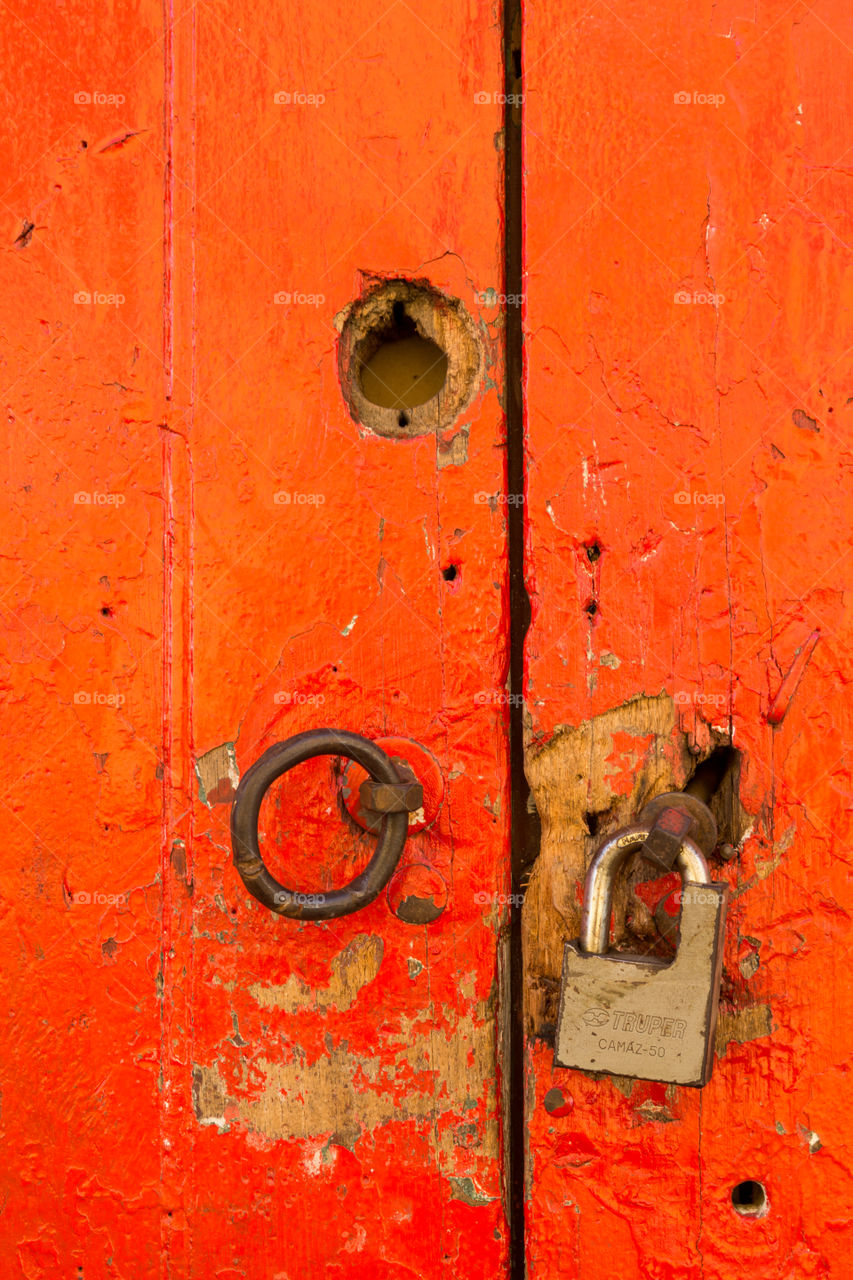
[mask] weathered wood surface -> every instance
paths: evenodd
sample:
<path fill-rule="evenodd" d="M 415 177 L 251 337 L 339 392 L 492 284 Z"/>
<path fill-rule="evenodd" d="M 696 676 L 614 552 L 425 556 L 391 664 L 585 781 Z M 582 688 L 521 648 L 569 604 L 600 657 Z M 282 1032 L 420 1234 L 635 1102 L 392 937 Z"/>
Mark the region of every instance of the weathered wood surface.
<path fill-rule="evenodd" d="M 551 3 L 526 10 L 527 320 L 531 630 L 527 642 L 528 773 L 543 823 L 543 847 L 524 906 L 528 961 L 529 1267 L 531 1277 L 724 1280 L 747 1273 L 773 1279 L 846 1275 L 851 1254 L 850 1026 L 841 1013 L 849 984 L 851 719 L 845 690 L 853 635 L 846 589 L 850 566 L 851 282 L 849 199 L 852 15 L 841 2 L 681 5 L 632 0 L 626 5 Z M 742 754 L 738 859 L 712 869 L 733 886 L 714 1080 L 701 1092 L 552 1070 L 547 1025 L 559 975 L 561 941 L 577 926 L 579 880 L 594 847 L 584 816 L 597 814 L 605 831 L 632 816 L 648 795 L 682 784 L 689 763 L 728 739 Z M 770 1208 L 762 1217 L 742 1217 L 732 1208 L 731 1189 L 746 1179 L 764 1184 Z M 623 896 L 616 924 L 622 941 L 648 935 L 642 906 L 625 920 Z"/>
<path fill-rule="evenodd" d="M 507 889 L 506 622 L 501 385 L 501 61 L 499 13 L 487 4 L 371 9 L 225 3 L 159 7 L 144 0 L 128 9 L 80 3 L 6 14 L 7 126 L 4 153 L 3 377 L 9 426 L 2 665 L 8 758 L 2 922 L 10 1035 L 4 1047 L 2 1274 L 12 1276 L 302 1280 L 500 1273 L 506 1260 L 496 1053 L 497 941 Z M 227 813 L 237 780 L 271 741 L 319 725 L 419 740 L 439 761 L 446 789 L 438 821 L 408 842 L 405 857 L 445 880 L 448 908 L 430 927 L 405 925 L 382 896 L 361 914 L 317 926 L 277 920 L 247 895 L 231 864 Z M 471 394 L 417 438 L 381 438 L 353 420 L 338 381 L 337 341 L 349 306 L 378 281 L 399 276 L 429 282 L 469 313 L 477 356 Z M 372 846 L 343 810 L 338 773 L 327 759 L 287 777 L 262 818 L 271 869 L 308 890 L 346 882 Z"/>

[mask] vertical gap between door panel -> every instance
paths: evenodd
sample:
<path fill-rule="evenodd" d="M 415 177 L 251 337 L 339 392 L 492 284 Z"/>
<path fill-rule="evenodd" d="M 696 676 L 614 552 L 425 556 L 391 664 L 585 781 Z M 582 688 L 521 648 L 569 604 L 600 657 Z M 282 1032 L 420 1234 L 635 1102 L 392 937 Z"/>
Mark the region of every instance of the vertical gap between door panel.
<path fill-rule="evenodd" d="M 509 1215 L 511 1280 L 525 1280 L 525 1207 L 526 1135 L 524 1061 L 522 919 L 520 903 L 538 843 L 528 810 L 529 790 L 524 772 L 523 707 L 524 641 L 530 619 L 530 603 L 525 584 L 525 451 L 523 382 L 524 366 L 522 313 L 523 283 L 523 149 L 522 0 L 504 0 L 504 192 L 505 228 L 504 261 L 507 463 L 507 496 L 510 628 L 509 685 L 512 903 L 509 914 L 509 956 L 503 1025 L 505 1038 L 504 1139 L 506 1145 L 507 1210 Z"/>

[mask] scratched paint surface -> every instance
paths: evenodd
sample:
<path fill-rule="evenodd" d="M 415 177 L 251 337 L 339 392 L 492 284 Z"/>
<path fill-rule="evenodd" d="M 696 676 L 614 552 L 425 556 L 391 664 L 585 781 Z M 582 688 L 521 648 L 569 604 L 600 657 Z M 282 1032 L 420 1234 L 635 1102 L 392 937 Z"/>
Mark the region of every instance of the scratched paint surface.
<path fill-rule="evenodd" d="M 505 526 L 500 380 L 501 192 L 500 12 L 486 4 L 323 9 L 219 3 L 165 9 L 141 1 L 128 12 L 77 3 L 40 13 L 38 36 L 6 12 L 7 59 L 16 123 L 4 145 L 4 377 L 10 426 L 4 528 L 8 575 L 2 626 L 8 845 L 0 905 L 11 1034 L 3 1053 L 2 1275 L 248 1280 L 501 1274 L 507 1247 L 502 1199 L 496 1018 L 498 937 L 507 887 Z M 445 793 L 438 819 L 405 849 L 416 888 L 443 878 L 449 906 L 429 927 L 403 924 L 382 896 L 358 916 L 315 926 L 276 920 L 248 896 L 231 865 L 227 816 L 236 781 L 269 744 L 314 725 L 418 740 L 439 760 Z M 472 318 L 483 360 L 478 382 L 459 420 L 415 439 L 380 439 L 352 421 L 337 382 L 337 345 L 344 309 L 382 276 L 416 278 L 461 301 Z M 329 759 L 301 769 L 274 791 L 261 818 L 271 869 L 306 891 L 346 882 L 368 859 L 372 841 L 345 815 L 335 766 Z"/>
<path fill-rule="evenodd" d="M 162 118 L 162 57 L 150 51 L 162 34 L 161 6 L 139 3 L 118 34 L 105 9 L 72 3 L 23 22 L 4 11 L 6 124 L 2 131 L 2 379 L 7 440 L 2 510 L 4 563 L 0 658 L 6 752 L 0 928 L 2 951 L 2 1209 L 0 1273 L 25 1278 L 156 1275 L 159 1263 L 160 1002 L 158 998 L 163 714 L 163 511 L 162 416 L 162 167 L 146 160 L 131 128 L 149 128 L 156 140 Z M 94 100 L 102 92 L 125 96 L 122 106 Z"/>
<path fill-rule="evenodd" d="M 845 690 L 853 635 L 845 586 L 850 574 L 849 476 L 851 423 L 849 157 L 853 22 L 841 2 L 677 5 L 634 0 L 619 6 L 564 2 L 528 5 L 525 24 L 528 294 L 529 578 L 534 620 L 527 640 L 528 772 L 543 824 L 542 852 L 524 908 L 528 947 L 529 1269 L 533 1277 L 821 1277 L 847 1275 L 851 1258 L 850 1026 L 842 1012 L 850 982 L 850 720 Z M 649 795 L 684 782 L 692 759 L 731 739 L 742 754 L 738 858 L 712 870 L 732 885 L 716 1068 L 703 1092 L 552 1069 L 546 1016 L 556 997 L 561 941 L 577 929 L 577 878 L 595 846 L 588 824 L 626 821 Z M 770 1206 L 764 1216 L 740 1217 L 730 1191 L 745 1179 L 763 1183 Z"/>
<path fill-rule="evenodd" d="M 382 20 L 357 10 L 308 17 L 302 5 L 269 12 L 233 3 L 197 10 L 175 33 L 175 437 L 185 489 L 175 577 L 194 665 L 191 703 L 176 690 L 172 721 L 184 723 L 180 754 L 205 762 L 188 834 L 192 899 L 173 877 L 169 936 L 174 1018 L 170 1126 L 178 1203 L 168 1247 L 175 1270 L 252 1280 L 439 1275 L 476 1266 L 499 1273 L 505 1256 L 496 1052 L 498 891 L 505 886 L 504 542 L 502 510 L 477 498 L 502 489 L 497 311 L 480 313 L 478 294 L 500 279 L 500 105 L 474 102 L 483 75 L 498 82 L 499 47 L 491 9 L 394 9 Z M 274 741 L 322 725 L 419 741 L 438 759 L 447 786 L 437 823 L 408 842 L 405 859 L 429 866 L 448 886 L 448 909 L 430 927 L 406 925 L 392 914 L 384 893 L 367 909 L 343 920 L 304 925 L 276 920 L 248 895 L 231 868 L 227 833 L 232 782 Z M 410 439 L 383 439 L 352 422 L 338 383 L 337 344 L 348 306 L 383 276 L 418 278 L 462 301 L 475 321 L 484 369 L 471 407 L 445 430 Z M 345 816 L 337 767 L 327 758 L 302 767 L 274 788 L 261 814 L 263 841 L 274 874 L 307 893 L 346 883 L 367 861 L 373 840 Z M 451 58 L 442 41 L 467 53 Z"/>

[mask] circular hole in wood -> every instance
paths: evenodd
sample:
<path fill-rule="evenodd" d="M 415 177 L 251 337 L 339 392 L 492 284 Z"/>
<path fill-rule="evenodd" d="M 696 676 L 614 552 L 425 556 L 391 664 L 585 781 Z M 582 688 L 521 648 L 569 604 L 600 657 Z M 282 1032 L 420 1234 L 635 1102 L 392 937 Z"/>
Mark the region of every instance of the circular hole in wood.
<path fill-rule="evenodd" d="M 436 343 L 420 334 L 414 321 L 407 313 L 405 301 L 399 300 L 392 305 L 391 322 L 379 345 L 359 370 L 362 392 L 373 405 L 398 410 L 398 425 L 408 426 L 407 410 L 425 403 L 440 393 L 445 384 L 447 372 L 447 356 Z"/>
<path fill-rule="evenodd" d="M 379 435 L 406 439 L 450 426 L 472 400 L 480 381 L 483 359 L 476 328 L 460 300 L 444 294 L 422 280 L 393 279 L 374 282 L 349 309 L 342 326 L 339 347 L 339 376 L 345 400 L 353 419 Z"/>
<path fill-rule="evenodd" d="M 760 1182 L 753 1180 L 744 1180 L 733 1187 L 731 1195 L 732 1204 L 735 1210 L 743 1216 L 762 1216 L 766 1213 L 769 1206 L 766 1192 L 764 1187 Z"/>

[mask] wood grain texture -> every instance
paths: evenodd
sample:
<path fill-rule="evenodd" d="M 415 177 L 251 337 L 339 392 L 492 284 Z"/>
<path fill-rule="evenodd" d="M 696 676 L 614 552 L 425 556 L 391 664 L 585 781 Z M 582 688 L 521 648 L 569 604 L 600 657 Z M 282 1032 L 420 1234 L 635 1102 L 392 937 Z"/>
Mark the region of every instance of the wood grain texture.
<path fill-rule="evenodd" d="M 550 1049 L 530 1027 L 528 1259 L 530 1277 L 723 1280 L 746 1272 L 771 1279 L 845 1275 L 851 1254 L 850 1029 L 839 1013 L 850 980 L 850 721 L 845 695 L 853 637 L 845 591 L 850 562 L 849 470 L 851 253 L 848 217 L 851 17 L 841 3 L 677 6 L 634 0 L 625 5 L 532 3 L 525 12 L 529 579 L 534 621 L 526 643 L 530 779 L 547 827 L 542 856 L 524 909 L 531 965 L 546 977 L 557 923 L 571 929 L 581 871 L 593 848 L 577 817 L 599 807 L 602 788 L 619 796 L 618 817 L 639 798 L 636 777 L 683 765 L 680 743 L 702 752 L 712 730 L 742 751 L 740 798 L 749 819 L 738 859 L 714 872 L 732 885 L 717 1064 L 703 1092 L 552 1070 Z M 659 724 L 636 752 L 623 737 L 616 784 L 603 732 L 640 698 L 674 708 L 674 726 Z M 730 1204 L 732 1187 L 746 1178 L 765 1184 L 770 1210 L 760 1218 L 740 1217 Z M 786 676 L 816 629 L 820 632 L 805 670 Z M 784 715 L 774 727 L 767 717 L 785 680 Z M 587 742 L 603 744 L 584 770 L 574 767 Z M 537 910 L 548 923 L 537 941 Z"/>

